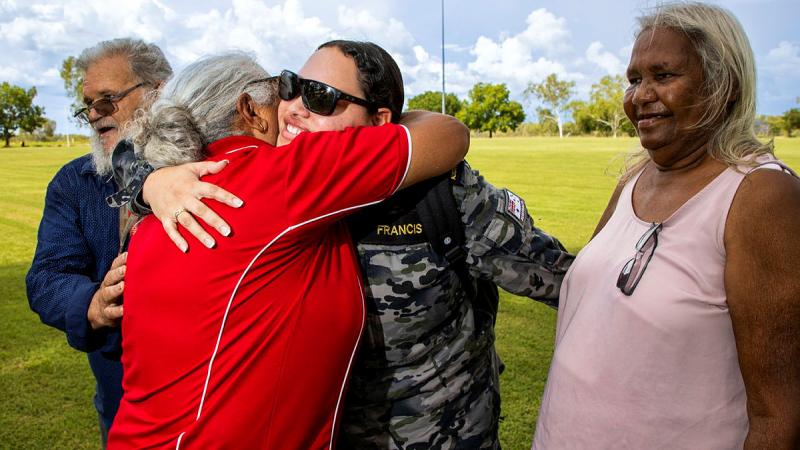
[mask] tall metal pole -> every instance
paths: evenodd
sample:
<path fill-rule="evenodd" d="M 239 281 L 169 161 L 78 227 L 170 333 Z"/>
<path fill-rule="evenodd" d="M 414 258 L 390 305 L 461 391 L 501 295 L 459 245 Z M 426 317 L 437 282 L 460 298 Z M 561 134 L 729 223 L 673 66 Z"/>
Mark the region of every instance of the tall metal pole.
<path fill-rule="evenodd" d="M 441 0 L 441 10 L 442 28 L 441 26 L 442 34 L 442 42 L 441 46 L 442 58 L 442 99 L 441 110 L 442 114 L 446 114 L 445 99 L 446 94 L 445 87 L 445 50 L 444 27 L 444 0 Z"/>

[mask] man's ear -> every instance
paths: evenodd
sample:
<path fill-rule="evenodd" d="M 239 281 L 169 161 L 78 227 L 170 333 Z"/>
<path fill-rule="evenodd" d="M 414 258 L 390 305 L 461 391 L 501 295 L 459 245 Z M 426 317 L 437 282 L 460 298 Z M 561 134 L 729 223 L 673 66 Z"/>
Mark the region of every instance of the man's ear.
<path fill-rule="evenodd" d="M 382 107 L 377 110 L 377 111 L 372 117 L 371 121 L 373 126 L 379 126 L 391 122 L 392 112 L 388 108 Z"/>
<path fill-rule="evenodd" d="M 251 96 L 246 93 L 242 93 L 237 100 L 236 110 L 241 121 L 241 127 L 252 134 L 254 130 L 261 133 L 266 133 L 269 128 L 268 123 L 257 114 L 255 110 L 255 103 Z"/>

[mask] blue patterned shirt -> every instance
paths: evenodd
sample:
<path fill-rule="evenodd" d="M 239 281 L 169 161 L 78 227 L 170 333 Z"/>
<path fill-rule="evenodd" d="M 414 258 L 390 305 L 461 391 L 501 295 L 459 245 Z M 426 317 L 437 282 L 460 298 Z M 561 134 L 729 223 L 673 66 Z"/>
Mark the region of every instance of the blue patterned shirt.
<path fill-rule="evenodd" d="M 102 178 L 97 175 L 90 155 L 85 155 L 70 162 L 60 169 L 48 186 L 43 216 L 38 233 L 38 242 L 32 265 L 26 277 L 27 293 L 31 309 L 39 315 L 42 322 L 65 332 L 69 344 L 80 351 L 87 352 L 90 365 L 97 381 L 94 403 L 105 424 L 110 427 L 122 394 L 121 384 L 122 370 L 119 360 L 120 336 L 118 327 L 92 330 L 87 318 L 88 305 L 117 254 L 119 243 L 119 210 L 108 207 L 104 199 L 117 189 L 110 176 Z"/>

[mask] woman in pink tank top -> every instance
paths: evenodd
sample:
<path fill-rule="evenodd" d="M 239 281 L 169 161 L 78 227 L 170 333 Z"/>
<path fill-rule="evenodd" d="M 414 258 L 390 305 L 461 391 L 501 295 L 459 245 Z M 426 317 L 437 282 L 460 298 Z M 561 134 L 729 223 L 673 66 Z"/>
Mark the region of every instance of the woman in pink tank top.
<path fill-rule="evenodd" d="M 748 41 L 738 21 L 728 11 L 712 5 L 690 4 L 664 5 L 642 18 L 627 73 L 630 84 L 624 99 L 626 113 L 636 127 L 644 151 L 642 161 L 629 170 L 615 191 L 593 237 L 574 262 L 563 284 L 557 325 L 556 346 L 533 443 L 533 449 L 800 449 L 800 277 L 797 270 L 800 251 L 800 182 L 787 167 L 773 157 L 771 145 L 757 141 L 753 131 L 755 104 L 755 63 Z"/>

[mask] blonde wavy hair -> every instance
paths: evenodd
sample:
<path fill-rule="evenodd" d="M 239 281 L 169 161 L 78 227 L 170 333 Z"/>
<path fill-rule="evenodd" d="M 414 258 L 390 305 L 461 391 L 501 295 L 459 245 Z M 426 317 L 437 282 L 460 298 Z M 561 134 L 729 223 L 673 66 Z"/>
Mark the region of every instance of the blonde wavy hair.
<path fill-rule="evenodd" d="M 708 129 L 710 134 L 708 148 L 709 155 L 727 165 L 754 165 L 753 157 L 764 154 L 773 154 L 773 142 L 763 143 L 756 138 L 754 126 L 756 114 L 756 72 L 754 55 L 748 39 L 740 23 L 731 12 L 718 6 L 697 2 L 680 2 L 659 5 L 648 14 L 638 18 L 639 28 L 635 35 L 636 39 L 645 31 L 656 28 L 664 28 L 683 34 L 689 39 L 700 58 L 704 75 L 703 92 L 705 111 L 695 128 Z M 644 149 L 640 149 L 627 164 L 626 177 L 644 164 L 649 157 Z"/>

